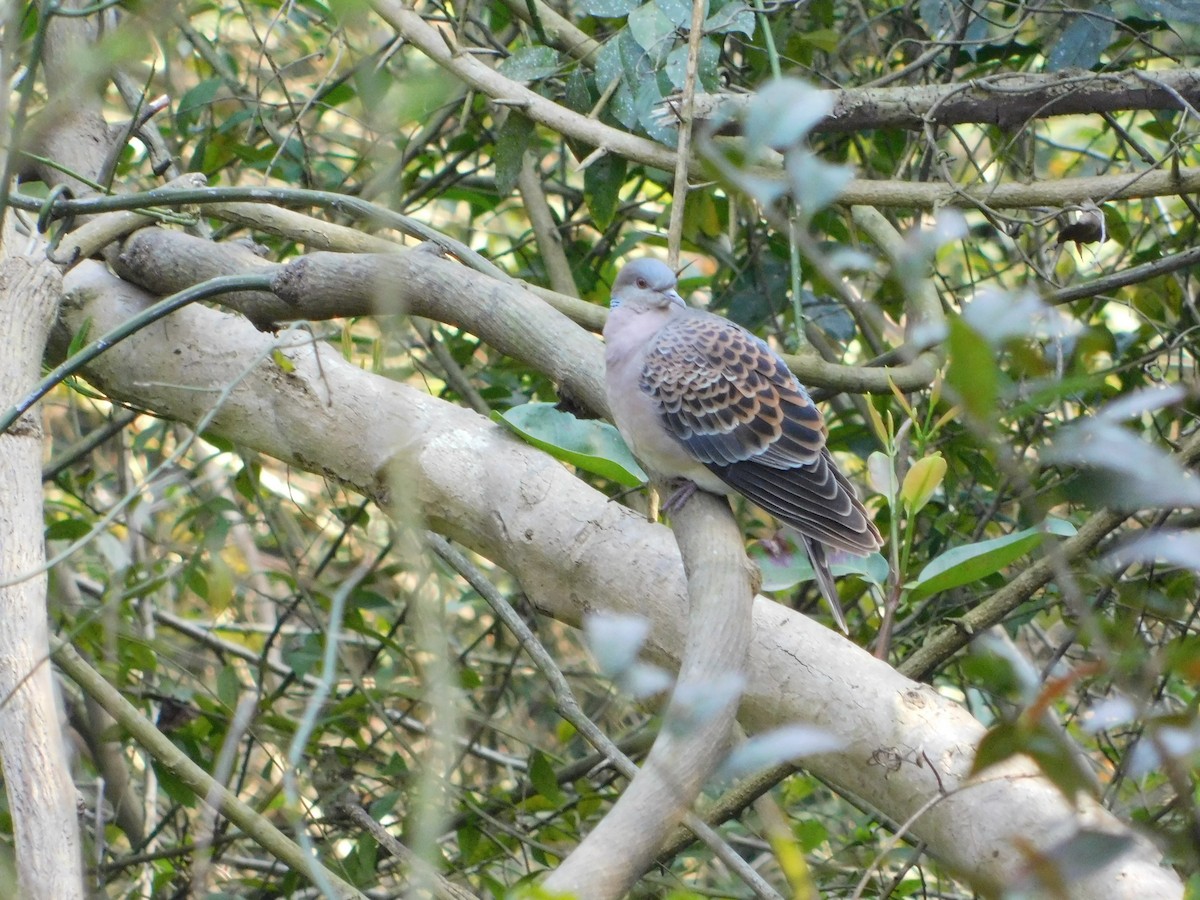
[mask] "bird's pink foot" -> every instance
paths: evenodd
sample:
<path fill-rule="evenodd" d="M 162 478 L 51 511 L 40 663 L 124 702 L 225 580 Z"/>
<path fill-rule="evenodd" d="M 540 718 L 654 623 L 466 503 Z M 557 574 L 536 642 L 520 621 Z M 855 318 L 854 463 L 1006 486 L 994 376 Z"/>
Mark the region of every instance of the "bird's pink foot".
<path fill-rule="evenodd" d="M 690 480 L 682 479 L 677 487 L 661 508 L 664 514 L 671 515 L 681 510 L 697 489 L 697 485 Z"/>

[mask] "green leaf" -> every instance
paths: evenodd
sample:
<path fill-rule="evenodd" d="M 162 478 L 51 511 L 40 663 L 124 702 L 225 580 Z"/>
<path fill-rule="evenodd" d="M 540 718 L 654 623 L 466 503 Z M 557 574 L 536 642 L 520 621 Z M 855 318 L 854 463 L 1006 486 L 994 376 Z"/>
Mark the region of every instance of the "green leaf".
<path fill-rule="evenodd" d="M 272 358 L 278 368 L 286 374 L 294 373 L 295 365 L 281 350 L 277 348 L 272 350 Z"/>
<path fill-rule="evenodd" d="M 92 318 L 88 315 L 78 330 L 73 336 L 67 351 L 67 357 L 73 356 L 89 343 L 89 337 L 93 322 Z"/>
<path fill-rule="evenodd" d="M 1200 10 L 1192 0 L 1136 0 L 1136 5 L 1152 16 L 1160 16 L 1168 22 L 1177 23 L 1200 24 Z"/>
<path fill-rule="evenodd" d="M 580 7 L 583 11 L 592 16 L 608 18 L 622 18 L 627 16 L 641 5 L 640 0 L 581 0 Z"/>
<path fill-rule="evenodd" d="M 1023 751 L 1025 739 L 1021 728 L 1014 722 L 1003 722 L 988 730 L 981 740 L 972 764 L 971 773 L 975 774 L 1004 761 Z"/>
<path fill-rule="evenodd" d="M 948 346 L 949 350 L 949 365 L 946 378 L 947 384 L 954 389 L 966 410 L 976 418 L 985 421 L 991 421 L 996 408 L 999 391 L 999 377 L 991 348 L 983 336 L 957 317 L 950 317 L 949 322 Z"/>
<path fill-rule="evenodd" d="M 514 192 L 525 154 L 534 133 L 534 126 L 531 120 L 512 110 L 497 134 L 495 144 L 496 148 L 495 165 L 497 190 L 501 196 L 506 196 Z"/>
<path fill-rule="evenodd" d="M 232 666 L 226 666 L 221 669 L 217 677 L 216 689 L 217 697 L 228 710 L 236 709 L 241 691 L 241 683 L 236 668 Z"/>
<path fill-rule="evenodd" d="M 1068 739 L 1038 723 L 1031 725 L 1022 718 L 1014 722 L 1003 722 L 990 729 L 981 741 L 970 771 L 973 775 L 1019 754 L 1029 755 L 1051 782 L 1055 784 L 1069 801 L 1073 802 L 1079 793 L 1092 794 L 1092 783 L 1081 769 L 1075 752 Z"/>
<path fill-rule="evenodd" d="M 627 167 L 625 158 L 615 154 L 608 154 L 593 162 L 584 172 L 584 198 L 596 229 L 606 230 L 613 220 L 620 203 L 620 190 L 624 183 Z"/>
<path fill-rule="evenodd" d="M 1000 537 L 952 549 L 942 554 L 930 562 L 911 585 L 910 600 L 918 600 L 949 589 L 980 580 L 994 574 L 1034 549 L 1041 543 L 1047 532 L 1062 536 L 1072 536 L 1076 530 L 1068 521 L 1047 518 L 1044 528 L 1029 528 Z"/>
<path fill-rule="evenodd" d="M 688 0 L 654 0 L 655 4 L 677 29 L 689 30 L 692 14 L 692 3 Z"/>
<path fill-rule="evenodd" d="M 530 780 L 538 794 L 545 798 L 557 808 L 565 802 L 565 797 L 557 782 L 554 770 L 547 756 L 536 749 L 530 756 L 529 767 Z"/>
<path fill-rule="evenodd" d="M 628 16 L 629 32 L 640 47 L 651 56 L 655 68 L 662 64 L 675 43 L 675 26 L 656 2 L 649 2 L 640 7 Z"/>
<path fill-rule="evenodd" d="M 496 67 L 500 73 L 511 79 L 522 82 L 534 82 L 556 74 L 560 67 L 559 54 L 553 48 L 542 46 L 520 47 Z"/>
<path fill-rule="evenodd" d="M 909 515 L 915 515 L 931 498 L 943 481 L 947 470 L 946 460 L 938 452 L 915 462 L 906 474 L 900 493 L 900 498 Z"/>
<path fill-rule="evenodd" d="M 877 450 L 871 453 L 867 461 L 867 479 L 872 490 L 884 496 L 890 505 L 897 493 L 899 486 L 891 457 L 882 452 Z M 883 433 L 882 423 L 873 407 L 868 403 L 868 409 L 873 413 L 872 420 L 878 420 L 879 433 Z"/>
<path fill-rule="evenodd" d="M 1088 10 L 1072 10 L 1075 16 L 1047 56 L 1046 71 L 1055 72 L 1070 68 L 1090 69 L 1098 63 L 1102 54 L 1111 41 L 1116 25 L 1111 9 L 1107 4 L 1097 3 Z"/>
<path fill-rule="evenodd" d="M 753 10 L 742 0 L 732 0 L 714 11 L 704 24 L 704 34 L 720 34 L 736 32 L 740 32 L 749 37 L 753 37 L 756 22 Z"/>
<path fill-rule="evenodd" d="M 646 482 L 647 476 L 630 453 L 614 426 L 598 420 L 581 420 L 570 414 L 558 410 L 551 403 L 529 403 L 501 413 L 493 412 L 492 419 L 508 427 L 529 443 L 574 466 L 629 487 L 634 487 Z"/>
<path fill-rule="evenodd" d="M 714 91 L 718 89 L 718 68 L 720 60 L 720 47 L 716 42 L 705 37 L 700 44 L 697 72 L 698 80 L 705 90 Z M 688 55 L 688 45 L 681 45 L 670 52 L 665 63 L 665 71 L 675 89 L 682 90 L 685 84 Z"/>
<path fill-rule="evenodd" d="M 653 75 L 642 80 L 635 92 L 635 108 L 639 124 L 650 138 L 673 147 L 676 140 L 677 124 L 672 117 L 664 118 L 660 116 L 665 92 L 669 93 L 670 85 L 664 74 L 661 84 L 659 77 Z"/>
<path fill-rule="evenodd" d="M 60 540 L 73 541 L 83 538 L 91 531 L 91 527 L 86 520 L 74 518 L 61 519 L 51 523 L 45 530 L 45 540 Z"/>
<path fill-rule="evenodd" d="M 177 126 L 180 132 L 186 132 L 198 119 L 200 115 L 213 101 L 222 84 L 220 78 L 212 78 L 201 82 L 184 93 L 179 102 L 176 112 Z"/>

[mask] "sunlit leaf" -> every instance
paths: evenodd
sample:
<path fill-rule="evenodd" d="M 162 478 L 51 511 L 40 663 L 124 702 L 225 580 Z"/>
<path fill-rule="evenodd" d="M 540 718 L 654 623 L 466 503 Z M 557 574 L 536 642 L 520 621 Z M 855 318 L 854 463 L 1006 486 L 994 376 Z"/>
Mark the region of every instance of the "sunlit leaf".
<path fill-rule="evenodd" d="M 1034 549 L 1043 541 L 1047 532 L 1061 536 L 1069 536 L 1075 533 L 1075 527 L 1062 520 L 1048 518 L 1044 528 L 1029 528 L 1000 537 L 954 548 L 940 555 L 926 565 L 911 586 L 910 599 L 916 600 L 985 578 L 997 572 Z"/>
<path fill-rule="evenodd" d="M 880 451 L 873 451 L 867 459 L 867 473 L 868 483 L 875 492 L 881 494 L 890 501 L 895 497 L 899 486 L 894 467 L 891 458 Z M 881 421 L 877 428 L 882 431 Z M 868 407 L 873 411 L 874 407 Z"/>
<path fill-rule="evenodd" d="M 1186 400 L 1190 392 L 1187 386 L 1180 384 L 1156 385 L 1133 391 L 1104 405 L 1095 417 L 1112 422 L 1118 422 L 1142 416 L 1143 414 L 1179 404 Z"/>
<path fill-rule="evenodd" d="M 1056 307 L 1049 306 L 1032 292 L 1009 292 L 989 289 L 981 292 L 963 308 L 962 320 L 995 347 L 1017 338 L 1059 339 L 1076 334 L 1081 330 L 1079 323 Z"/>
<path fill-rule="evenodd" d="M 1128 697 L 1122 694 L 1117 694 L 1096 701 L 1082 716 L 1081 726 L 1086 733 L 1094 734 L 1107 729 L 1124 726 L 1135 720 L 1140 714 L 1139 706 Z"/>
<path fill-rule="evenodd" d="M 941 485 L 947 470 L 947 462 L 939 453 L 916 461 L 906 474 L 900 492 L 900 497 L 909 515 L 914 515 L 924 507 Z"/>
<path fill-rule="evenodd" d="M 568 413 L 558 410 L 551 403 L 529 403 L 501 412 L 493 412 L 492 419 L 508 427 L 529 443 L 574 466 L 629 487 L 638 486 L 646 481 L 646 475 L 628 450 L 616 429 L 607 423 L 599 420 L 581 420 Z"/>
<path fill-rule="evenodd" d="M 999 392 L 999 375 L 992 349 L 979 333 L 958 317 L 950 317 L 949 322 L 948 344 L 949 348 L 949 364 L 945 382 L 956 392 L 963 405 L 969 412 L 982 421 L 990 421 L 995 411 Z"/>
<path fill-rule="evenodd" d="M 703 680 L 685 682 L 678 685 L 672 698 L 672 717 L 669 724 L 675 733 L 684 734 L 703 727 L 716 715 L 738 700 L 745 686 L 745 679 L 741 674 L 728 673 L 723 675 Z"/>
<path fill-rule="evenodd" d="M 1200 752 L 1200 721 L 1194 720 L 1187 726 L 1155 724 L 1153 728 L 1153 739 L 1139 741 L 1130 754 L 1128 768 L 1130 775 L 1136 779 L 1161 769 L 1169 763 L 1187 771 L 1194 767 L 1194 759 Z"/>
<path fill-rule="evenodd" d="M 633 664 L 616 679 L 620 688 L 635 699 L 643 700 L 662 693 L 671 687 L 674 681 L 673 676 L 666 670 L 648 663 L 638 661 Z"/>
<path fill-rule="evenodd" d="M 793 196 L 803 211 L 810 216 L 830 205 L 840 194 L 853 177 L 853 171 L 849 166 L 830 165 L 802 146 L 788 150 L 785 159 L 785 168 Z"/>
<path fill-rule="evenodd" d="M 280 370 L 285 373 L 292 373 L 295 369 L 295 365 L 280 349 L 276 348 L 272 350 L 272 359 Z"/>

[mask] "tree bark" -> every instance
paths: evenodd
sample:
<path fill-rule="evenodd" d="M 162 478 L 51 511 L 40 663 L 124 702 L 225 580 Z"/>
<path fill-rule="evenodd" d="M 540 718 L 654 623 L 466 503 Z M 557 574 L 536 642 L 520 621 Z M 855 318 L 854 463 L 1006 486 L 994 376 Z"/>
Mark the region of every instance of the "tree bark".
<path fill-rule="evenodd" d="M 1170 71 L 1148 72 L 1136 70 L 1102 73 L 1073 70 L 1046 74 L 1002 73 L 964 83 L 877 88 L 868 87 L 823 91 L 832 101 L 832 111 L 812 128 L 820 133 L 851 133 L 884 128 L 919 130 L 927 125 L 946 126 L 969 123 L 1015 128 L 1029 120 L 1072 114 L 1098 114 L 1129 110 L 1186 110 L 1183 103 L 1200 106 L 1200 69 L 1181 69 Z M 740 122 L 730 121 L 745 110 L 754 94 L 709 94 L 696 97 L 694 115 L 696 122 L 719 117 L 724 123 L 717 133 L 727 135 L 740 134 Z M 679 102 L 672 98 L 666 102 L 672 113 L 679 116 Z"/>
<path fill-rule="evenodd" d="M 741 534 L 725 500 L 698 492 L 676 518 L 675 532 L 686 578 L 689 600 L 677 684 L 658 737 L 640 772 L 602 821 L 545 881 L 545 890 L 601 900 L 623 897 L 653 861 L 661 847 L 726 754 L 742 684 L 749 641 L 752 603 L 751 566 L 745 555 Z"/>
<path fill-rule="evenodd" d="M 41 475 L 43 435 L 37 407 L 0 436 L 0 623 L 0 756 L 15 835 L 20 896 L 69 900 L 81 896 L 83 887 L 76 793 L 70 775 L 50 663 L 46 607 L 46 584 Z M 6 348 L 0 355 L 0 408 L 8 408 L 39 379 L 48 334 L 62 290 L 60 274 L 49 261 L 8 254 L 0 263 L 0 336 Z M 20 238 L 9 231 L 4 248 L 9 251 Z"/>

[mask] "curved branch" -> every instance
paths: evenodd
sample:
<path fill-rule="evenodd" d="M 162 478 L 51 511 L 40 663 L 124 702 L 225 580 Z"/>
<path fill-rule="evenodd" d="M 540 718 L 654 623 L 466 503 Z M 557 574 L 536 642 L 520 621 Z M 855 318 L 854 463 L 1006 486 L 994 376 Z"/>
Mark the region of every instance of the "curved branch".
<path fill-rule="evenodd" d="M 753 596 L 750 565 L 745 555 L 741 535 L 726 502 L 698 491 L 673 523 L 686 576 L 688 597 L 687 630 L 680 656 L 679 678 L 657 739 L 641 771 L 607 815 L 545 883 L 546 890 L 600 899 L 623 897 L 654 860 L 662 846 L 724 756 L 738 703 L 749 639 Z"/>
<path fill-rule="evenodd" d="M 274 293 L 226 294 L 220 301 L 259 324 L 405 312 L 463 327 L 511 357 L 521 359 L 555 379 L 586 407 L 602 415 L 607 409 L 599 364 L 600 344 L 556 309 L 542 302 L 516 282 L 495 280 L 421 250 L 401 250 L 386 254 L 345 254 L 315 252 L 282 265 L 264 261 L 239 245 L 215 244 L 179 232 L 146 228 L 129 238 L 113 265 L 124 278 L 158 294 L 174 293 L 218 275 L 275 271 Z M 906 392 L 927 388 L 941 363 L 938 354 L 929 350 L 909 363 L 893 366 L 849 366 L 828 362 L 813 354 L 784 357 L 798 378 L 809 387 L 852 393 L 890 393 L 892 384 Z M 601 325 L 608 310 L 564 297 L 591 310 Z"/>

